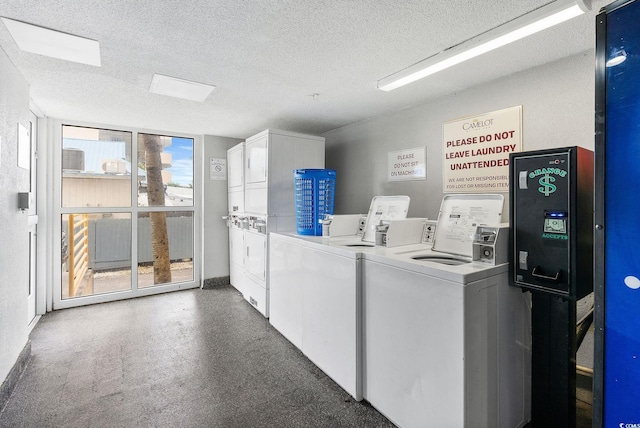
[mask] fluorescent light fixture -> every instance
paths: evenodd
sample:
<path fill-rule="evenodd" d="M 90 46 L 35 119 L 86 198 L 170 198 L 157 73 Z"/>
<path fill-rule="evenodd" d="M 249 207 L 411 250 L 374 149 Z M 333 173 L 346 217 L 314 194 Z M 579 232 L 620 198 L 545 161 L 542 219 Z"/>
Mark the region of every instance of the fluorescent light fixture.
<path fill-rule="evenodd" d="M 21 50 L 41 55 L 96 66 L 101 66 L 99 42 L 97 41 L 61 32 L 11 19 L 2 17 L 2 20 L 18 46 Z"/>
<path fill-rule="evenodd" d="M 158 74 L 154 74 L 149 90 L 149 92 L 164 95 L 190 100 L 202 102 L 206 99 L 215 88 L 215 86 L 190 81 L 163 75 Z"/>
<path fill-rule="evenodd" d="M 583 14 L 589 9 L 590 5 L 581 0 L 570 2 L 563 0 L 556 0 L 529 13 L 521 16 L 500 26 L 486 32 L 474 38 L 448 49 L 378 81 L 377 85 L 379 90 L 389 91 L 413 82 L 518 40 Z"/>

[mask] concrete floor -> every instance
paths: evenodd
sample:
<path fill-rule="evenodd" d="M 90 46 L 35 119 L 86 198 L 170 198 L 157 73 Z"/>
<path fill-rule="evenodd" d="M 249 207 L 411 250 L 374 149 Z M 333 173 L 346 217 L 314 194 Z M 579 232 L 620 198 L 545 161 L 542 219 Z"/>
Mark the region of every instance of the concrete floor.
<path fill-rule="evenodd" d="M 44 316 L 32 332 L 32 359 L 0 417 L 0 427 L 222 427 L 226 428 L 273 427 L 394 427 L 391 423 L 365 402 L 356 402 L 285 339 L 230 286 L 206 290 L 190 290 L 53 312 Z M 578 427 L 591 427 L 590 384 L 577 394 Z"/>
<path fill-rule="evenodd" d="M 52 312 L 44 316 L 32 332 L 32 359 L 0 417 L 0 427 L 275 427 L 390 427 L 394 426 L 368 404 L 356 402 L 304 356 L 280 334 L 232 288 L 228 286 L 209 290 L 192 290 Z"/>

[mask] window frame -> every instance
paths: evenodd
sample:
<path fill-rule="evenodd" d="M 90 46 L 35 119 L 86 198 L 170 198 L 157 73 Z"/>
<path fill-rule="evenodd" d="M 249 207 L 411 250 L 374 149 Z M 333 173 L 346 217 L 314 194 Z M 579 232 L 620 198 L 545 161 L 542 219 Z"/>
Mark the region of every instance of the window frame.
<path fill-rule="evenodd" d="M 201 231 L 202 225 L 202 150 L 203 136 L 171 132 L 68 120 L 50 119 L 48 130 L 50 147 L 52 152 L 48 159 L 53 185 L 53 190 L 48 196 L 47 206 L 51 207 L 51 232 L 49 240 L 52 256 L 49 260 L 52 264 L 51 275 L 52 292 L 48 296 L 53 310 L 126 299 L 185 289 L 198 288 L 201 283 L 202 235 Z M 63 300 L 61 296 L 62 282 L 62 265 L 53 261 L 61 260 L 61 219 L 63 214 L 78 213 L 131 213 L 131 290 L 71 298 Z M 127 207 L 62 207 L 62 130 L 64 125 L 130 132 L 132 136 L 131 159 L 132 170 L 131 181 L 131 205 Z M 138 218 L 140 212 L 162 212 L 180 211 L 192 212 L 193 226 L 193 281 L 164 284 L 151 287 L 137 288 L 138 270 Z M 133 170 L 138 163 L 138 134 L 150 134 L 193 139 L 193 206 L 138 206 L 138 181 Z"/>

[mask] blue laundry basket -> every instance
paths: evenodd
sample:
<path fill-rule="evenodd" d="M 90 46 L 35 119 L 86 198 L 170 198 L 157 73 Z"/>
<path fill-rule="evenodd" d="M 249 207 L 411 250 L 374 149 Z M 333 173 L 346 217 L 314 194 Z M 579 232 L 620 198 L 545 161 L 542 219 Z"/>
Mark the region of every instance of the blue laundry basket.
<path fill-rule="evenodd" d="M 331 169 L 298 169 L 294 171 L 295 188 L 296 220 L 297 233 L 301 235 L 322 235 L 322 227 L 321 220 L 325 218 L 325 214 L 333 214 L 334 210 L 335 190 L 336 171 Z"/>

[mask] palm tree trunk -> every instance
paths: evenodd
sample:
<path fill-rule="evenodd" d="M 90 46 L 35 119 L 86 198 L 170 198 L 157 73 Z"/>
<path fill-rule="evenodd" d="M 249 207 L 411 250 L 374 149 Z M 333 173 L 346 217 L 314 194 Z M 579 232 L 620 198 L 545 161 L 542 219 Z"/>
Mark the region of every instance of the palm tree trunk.
<path fill-rule="evenodd" d="M 150 212 L 150 217 L 152 244 L 154 275 L 154 284 L 171 283 L 171 276 L 169 246 L 166 217 L 166 212 Z M 144 138 L 145 148 L 145 162 L 147 178 L 147 185 L 149 206 L 165 206 L 164 188 L 161 173 L 162 167 L 161 154 L 163 147 L 160 137 L 156 135 L 150 135 L 146 134 Z"/>

